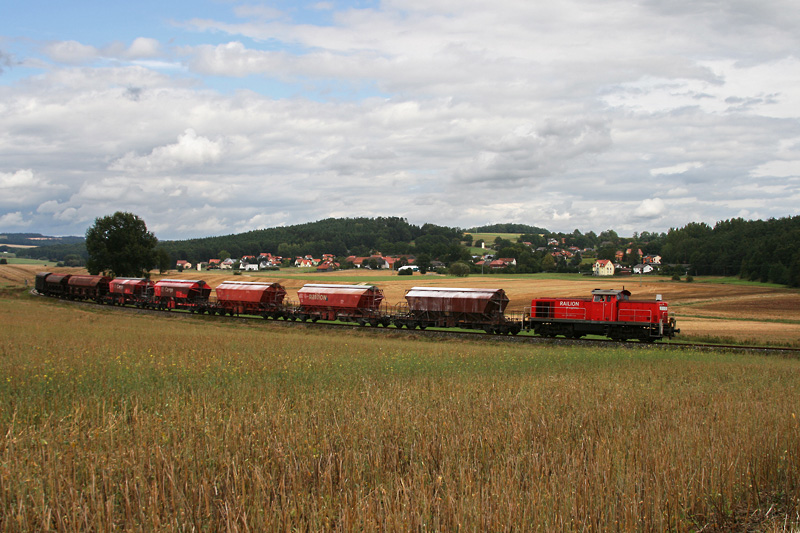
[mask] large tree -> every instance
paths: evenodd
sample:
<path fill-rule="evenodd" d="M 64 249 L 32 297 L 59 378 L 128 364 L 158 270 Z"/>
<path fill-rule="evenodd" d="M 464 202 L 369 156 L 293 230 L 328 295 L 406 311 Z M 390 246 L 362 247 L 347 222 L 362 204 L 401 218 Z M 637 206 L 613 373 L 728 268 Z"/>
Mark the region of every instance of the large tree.
<path fill-rule="evenodd" d="M 87 230 L 85 243 L 88 254 L 87 269 L 91 274 L 107 273 L 117 276 L 141 276 L 157 263 L 155 248 L 158 241 L 154 234 L 148 231 L 144 221 L 134 214 L 125 212 L 117 212 L 112 215 L 95 219 L 94 225 Z"/>

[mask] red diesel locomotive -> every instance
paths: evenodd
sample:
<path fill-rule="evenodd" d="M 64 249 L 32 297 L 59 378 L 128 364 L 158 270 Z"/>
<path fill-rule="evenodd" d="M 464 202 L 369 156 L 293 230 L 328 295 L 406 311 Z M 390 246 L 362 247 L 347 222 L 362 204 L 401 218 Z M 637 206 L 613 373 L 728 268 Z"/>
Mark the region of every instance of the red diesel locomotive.
<path fill-rule="evenodd" d="M 586 335 L 598 335 L 621 341 L 632 339 L 650 342 L 664 338 L 671 338 L 680 331 L 675 326 L 675 319 L 668 316 L 668 303 L 657 297 L 655 301 L 630 300 L 631 293 L 623 288 L 622 290 L 593 289 L 591 298 L 543 298 L 533 299 L 525 320 L 525 329 L 544 336 L 553 337 L 559 335 L 575 338 L 579 338 Z"/>

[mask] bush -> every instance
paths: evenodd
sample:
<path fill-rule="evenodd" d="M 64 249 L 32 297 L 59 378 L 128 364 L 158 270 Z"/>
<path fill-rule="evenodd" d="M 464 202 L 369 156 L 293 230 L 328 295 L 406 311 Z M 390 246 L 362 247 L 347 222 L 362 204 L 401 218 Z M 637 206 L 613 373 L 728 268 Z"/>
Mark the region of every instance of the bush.
<path fill-rule="evenodd" d="M 470 267 L 465 263 L 459 261 L 451 264 L 448 270 L 449 274 L 459 277 L 467 277 L 470 272 Z"/>
<path fill-rule="evenodd" d="M 4 265 L 8 263 L 6 258 L 0 258 L 0 264 Z"/>
<path fill-rule="evenodd" d="M 413 275 L 413 270 L 409 269 L 402 269 L 398 270 L 398 275 L 401 276 L 408 276 Z"/>

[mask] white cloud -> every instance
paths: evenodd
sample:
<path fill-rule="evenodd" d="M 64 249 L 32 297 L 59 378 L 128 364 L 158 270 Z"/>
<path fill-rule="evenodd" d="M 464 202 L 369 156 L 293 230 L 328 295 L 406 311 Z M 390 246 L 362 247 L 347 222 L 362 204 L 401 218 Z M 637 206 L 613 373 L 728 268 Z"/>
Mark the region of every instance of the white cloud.
<path fill-rule="evenodd" d="M 661 198 L 644 199 L 635 210 L 634 215 L 641 218 L 655 218 L 663 215 L 667 208 L 665 203 Z"/>
<path fill-rule="evenodd" d="M 147 58 L 158 57 L 161 53 L 161 48 L 160 44 L 156 39 L 140 37 L 133 41 L 127 51 L 127 56 L 131 58 Z"/>
<path fill-rule="evenodd" d="M 775 160 L 763 164 L 752 170 L 751 175 L 755 177 L 773 176 L 778 177 L 800 177 L 800 160 L 787 161 Z"/>
<path fill-rule="evenodd" d="M 25 219 L 21 212 L 17 211 L 0 215 L 0 227 L 7 228 L 22 228 L 30 225 L 30 221 Z"/>
<path fill-rule="evenodd" d="M 72 64 L 81 64 L 95 59 L 98 55 L 98 50 L 92 46 L 82 44 L 76 41 L 62 41 L 50 43 L 44 47 L 44 52 L 53 60 L 61 63 Z"/>
<path fill-rule="evenodd" d="M 23 169 L 10 173 L 6 173 L 0 172 L 0 208 L 11 206 L 23 206 L 37 202 L 42 198 L 66 189 L 64 185 L 53 185 L 47 180 L 35 174 L 32 169 Z"/>
<path fill-rule="evenodd" d="M 132 172 L 142 171 L 147 172 L 156 172 L 191 167 L 198 167 L 216 163 L 220 160 L 223 151 L 220 143 L 198 135 L 190 128 L 178 137 L 178 142 L 173 144 L 154 148 L 148 156 L 138 156 L 130 152 L 109 166 L 109 170 Z"/>
<path fill-rule="evenodd" d="M 682 163 L 668 167 L 651 169 L 650 174 L 654 176 L 682 174 L 690 170 L 703 168 L 703 164 L 699 162 L 688 162 L 686 163 Z"/>

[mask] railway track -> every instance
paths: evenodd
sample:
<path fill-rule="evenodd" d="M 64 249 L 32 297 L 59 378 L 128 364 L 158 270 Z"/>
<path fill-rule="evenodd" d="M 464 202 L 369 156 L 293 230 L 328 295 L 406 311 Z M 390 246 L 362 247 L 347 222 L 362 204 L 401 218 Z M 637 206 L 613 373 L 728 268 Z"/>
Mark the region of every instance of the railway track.
<path fill-rule="evenodd" d="M 557 346 L 596 346 L 621 347 L 633 349 L 673 349 L 714 350 L 718 351 L 759 353 L 767 355 L 781 355 L 789 357 L 800 357 L 800 348 L 765 346 L 716 344 L 681 342 L 670 340 L 653 343 L 634 341 L 623 342 L 599 338 L 583 338 L 579 339 L 539 336 L 523 331 L 516 335 L 491 335 L 481 331 L 456 331 L 440 328 L 416 329 L 412 330 L 397 328 L 393 326 L 385 327 L 361 326 L 350 323 L 342 323 L 327 321 L 308 322 L 288 320 L 276 320 L 268 319 L 270 323 L 287 327 L 316 327 L 334 330 L 344 329 L 372 334 L 413 336 L 418 338 L 467 339 L 475 341 L 516 343 Z M 59 299 L 59 301 L 79 306 L 96 307 L 105 307 L 122 312 L 159 316 L 176 316 L 191 317 L 198 320 L 234 322 L 238 321 L 257 322 L 265 322 L 265 318 L 249 315 L 225 316 L 215 316 L 192 313 L 186 310 L 161 310 L 122 306 L 108 306 L 91 301 Z M 31 289 L 31 295 L 46 297 Z"/>

